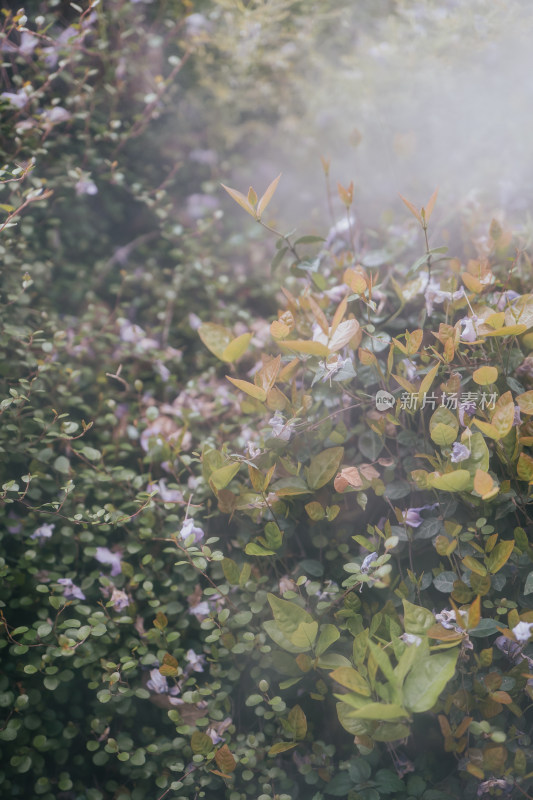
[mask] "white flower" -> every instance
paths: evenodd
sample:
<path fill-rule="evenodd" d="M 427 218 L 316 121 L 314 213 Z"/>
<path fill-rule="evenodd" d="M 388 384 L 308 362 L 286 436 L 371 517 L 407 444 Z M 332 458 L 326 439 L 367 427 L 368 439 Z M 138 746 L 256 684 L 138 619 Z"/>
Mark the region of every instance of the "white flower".
<path fill-rule="evenodd" d="M 122 552 L 113 552 L 105 547 L 97 547 L 94 558 L 102 564 L 109 564 L 112 566 L 110 576 L 115 576 L 121 574 L 121 560 Z"/>
<path fill-rule="evenodd" d="M 205 656 L 204 654 L 197 655 L 193 649 L 189 649 L 185 656 L 186 661 L 190 664 L 191 669 L 196 672 L 204 672 Z"/>
<path fill-rule="evenodd" d="M 200 621 L 206 618 L 210 615 L 210 609 L 207 601 L 203 601 L 189 608 L 189 613 L 195 616 Z"/>
<path fill-rule="evenodd" d="M 285 423 L 284 417 L 278 409 L 268 423 L 272 428 L 272 436 L 283 441 L 289 441 L 293 430 L 293 424 L 289 422 Z"/>
<path fill-rule="evenodd" d="M 150 671 L 150 680 L 146 683 L 146 687 L 150 690 L 158 694 L 165 694 L 169 692 L 169 688 L 167 678 L 161 674 L 157 668 Z"/>
<path fill-rule="evenodd" d="M 478 336 L 474 324 L 478 322 L 478 318 L 475 314 L 471 317 L 466 317 L 459 320 L 460 323 L 463 327 L 460 337 L 461 340 L 467 342 L 473 342 L 477 340 Z"/>
<path fill-rule="evenodd" d="M 183 493 L 180 490 L 167 488 L 165 479 L 160 479 L 158 483 L 150 483 L 147 487 L 147 492 L 151 492 L 158 491 L 159 495 L 164 503 L 184 503 Z"/>
<path fill-rule="evenodd" d="M 9 103 L 17 108 L 22 109 L 27 103 L 29 99 L 29 96 L 25 88 L 21 88 L 18 92 L 14 93 L 10 92 L 3 92 L 0 96 L 0 98 L 7 100 Z"/>
<path fill-rule="evenodd" d="M 251 441 L 249 441 L 245 449 L 245 453 L 250 459 L 254 459 L 261 454 L 261 448 L 257 446 Z"/>
<path fill-rule="evenodd" d="M 179 534 L 182 540 L 186 540 L 192 535 L 194 535 L 194 543 L 196 544 L 202 541 L 204 537 L 204 531 L 200 528 L 194 525 L 194 521 L 192 518 L 188 518 L 183 524 Z"/>
<path fill-rule="evenodd" d="M 517 642 L 523 643 L 528 642 L 532 634 L 533 623 L 528 623 L 521 620 L 512 630 L 512 632 L 516 638 Z"/>
<path fill-rule="evenodd" d="M 431 282 L 425 291 L 426 308 L 428 316 L 432 315 L 434 304 L 440 304 L 446 301 L 451 302 L 458 300 L 464 296 L 464 287 L 460 287 L 456 292 L 442 291 L 439 284 L 431 280 Z"/>
<path fill-rule="evenodd" d="M 55 527 L 55 524 L 49 524 L 45 523 L 38 527 L 35 531 L 30 538 L 42 540 L 50 538 Z"/>
<path fill-rule="evenodd" d="M 399 637 L 399 638 L 408 645 L 414 645 L 418 647 L 422 643 L 422 638 L 413 634 L 405 633 Z"/>

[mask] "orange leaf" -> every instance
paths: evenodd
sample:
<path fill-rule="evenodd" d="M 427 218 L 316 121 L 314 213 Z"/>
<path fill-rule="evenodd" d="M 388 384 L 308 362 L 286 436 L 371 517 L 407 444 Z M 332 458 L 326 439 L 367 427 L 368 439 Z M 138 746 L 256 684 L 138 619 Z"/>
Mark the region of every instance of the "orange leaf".
<path fill-rule="evenodd" d="M 262 214 L 266 209 L 272 198 L 275 192 L 282 173 L 280 173 L 270 184 L 262 196 L 257 205 L 257 217 L 260 218 Z"/>
<path fill-rule="evenodd" d="M 401 195 L 399 195 L 401 199 L 406 206 L 420 223 L 422 223 L 422 220 L 419 212 L 414 205 L 400 194 Z"/>

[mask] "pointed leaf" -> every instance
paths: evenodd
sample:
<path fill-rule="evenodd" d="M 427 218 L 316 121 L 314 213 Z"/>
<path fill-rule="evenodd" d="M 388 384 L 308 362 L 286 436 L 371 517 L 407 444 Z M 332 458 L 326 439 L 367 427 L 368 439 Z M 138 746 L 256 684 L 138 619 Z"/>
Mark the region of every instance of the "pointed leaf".
<path fill-rule="evenodd" d="M 240 358 L 246 351 L 253 334 L 251 333 L 245 333 L 234 339 L 224 348 L 222 355 L 222 360 L 228 363 L 232 363 Z"/>
<path fill-rule="evenodd" d="M 288 714 L 288 721 L 294 732 L 294 739 L 300 740 L 305 738 L 307 731 L 307 720 L 305 714 L 299 705 L 295 705 Z"/>
<path fill-rule="evenodd" d="M 203 323 L 198 329 L 198 334 L 204 345 L 219 359 L 223 361 L 223 354 L 226 347 L 233 340 L 233 335 L 231 331 L 223 326 L 212 323 Z"/>
<path fill-rule="evenodd" d="M 425 217 L 426 223 L 429 222 L 431 216 L 433 211 L 438 194 L 439 189 L 437 188 L 432 195 L 425 208 Z"/>
<path fill-rule="evenodd" d="M 408 710 L 396 704 L 370 703 L 359 709 L 351 710 L 349 716 L 357 719 L 378 720 L 391 720 L 409 716 Z"/>
<path fill-rule="evenodd" d="M 298 353 L 319 356 L 323 357 L 329 355 L 329 350 L 326 345 L 316 341 L 306 340 L 287 340 L 279 343 L 280 347 L 291 350 Z"/>
<path fill-rule="evenodd" d="M 333 643 L 339 639 L 340 633 L 336 626 L 328 623 L 322 626 L 319 638 L 315 650 L 317 657 L 321 656 Z"/>
<path fill-rule="evenodd" d="M 506 563 L 510 557 L 513 551 L 515 543 L 514 540 L 506 540 L 498 543 L 491 552 L 486 559 L 487 569 L 493 574 L 499 571 Z"/>
<path fill-rule="evenodd" d="M 255 218 L 256 218 L 256 213 L 254 209 L 246 196 L 237 190 L 231 188 L 221 183 L 222 188 L 231 196 L 233 200 L 239 204 L 245 211 Z"/>
<path fill-rule="evenodd" d="M 301 622 L 293 633 L 289 637 L 291 642 L 295 645 L 301 648 L 305 648 L 305 651 L 310 650 L 315 642 L 318 630 L 318 624 L 315 620 L 311 622 Z"/>
<path fill-rule="evenodd" d="M 330 672 L 330 677 L 339 684 L 363 696 L 370 696 L 371 692 L 369 684 L 361 674 L 351 667 L 340 667 Z"/>
<path fill-rule="evenodd" d="M 416 219 L 420 222 L 422 222 L 421 217 L 419 212 L 414 205 L 400 194 L 401 195 L 399 195 L 402 201 L 411 212 Z"/>
<path fill-rule="evenodd" d="M 280 742 L 275 744 L 269 749 L 268 754 L 270 756 L 276 755 L 283 752 L 290 750 L 297 746 L 297 743 L 293 742 L 292 743 L 286 742 Z"/>
<path fill-rule="evenodd" d="M 404 682 L 403 691 L 404 703 L 409 710 L 415 712 L 421 712 L 429 710 L 434 706 L 446 685 L 454 676 L 456 664 L 460 649 L 455 647 L 424 658 L 415 663 Z"/>
<path fill-rule="evenodd" d="M 471 479 L 470 474 L 468 470 L 460 469 L 444 474 L 440 474 L 436 472 L 430 473 L 427 478 L 428 483 L 431 487 L 442 491 L 457 492 L 465 490 L 469 484 Z"/>
<path fill-rule="evenodd" d="M 230 774 L 236 769 L 236 761 L 228 746 L 225 744 L 215 752 L 215 760 L 219 768 L 223 773 Z"/>
<path fill-rule="evenodd" d="M 266 393 L 264 389 L 255 385 L 247 381 L 226 376 L 229 381 L 239 389 L 255 399 L 259 400 L 263 403 L 266 399 Z"/>
<path fill-rule="evenodd" d="M 280 179 L 282 173 L 280 173 L 270 184 L 262 196 L 257 205 L 257 215 L 259 219 L 262 214 L 266 209 L 272 198 L 275 192 Z"/>
<path fill-rule="evenodd" d="M 210 474 L 209 481 L 215 490 L 219 491 L 225 488 L 230 482 L 240 469 L 240 463 L 232 463 L 215 470 Z"/>
<path fill-rule="evenodd" d="M 334 477 L 341 462 L 344 452 L 344 447 L 333 447 L 323 451 L 313 458 L 310 463 L 307 474 L 307 482 L 310 488 L 314 490 L 319 489 L 327 483 Z"/>

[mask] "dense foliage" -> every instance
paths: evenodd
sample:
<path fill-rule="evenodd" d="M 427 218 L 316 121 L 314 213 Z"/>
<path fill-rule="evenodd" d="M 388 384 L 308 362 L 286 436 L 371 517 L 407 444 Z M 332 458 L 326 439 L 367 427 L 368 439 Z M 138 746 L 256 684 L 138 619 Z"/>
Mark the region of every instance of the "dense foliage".
<path fill-rule="evenodd" d="M 311 19 L 298 2 L 204 4 L 199 10 L 185 2 L 54 4 L 40 14 L 5 13 L 2 37 L 6 89 L 0 96 L 2 279 L 0 337 L 1 556 L 0 783 L 2 795 L 87 800 L 224 797 L 230 800 L 346 797 L 350 800 L 527 797 L 533 774 L 533 747 L 527 713 L 533 697 L 532 658 L 533 315 L 531 229 L 471 204 L 445 219 L 436 191 L 422 209 L 405 199 L 402 213 L 371 229 L 362 226 L 352 183 L 330 179 L 341 167 L 322 158 L 330 220 L 291 234 L 271 215 L 286 185 L 262 164 L 263 195 L 231 189 L 227 175 L 242 164 L 241 151 L 279 116 L 289 129 L 297 115 L 299 79 L 273 91 L 287 63 L 276 58 L 275 37 L 285 59 L 297 60 L 310 36 L 343 18 L 329 2 Z M 393 6 L 361 4 L 361 18 L 371 30 Z M 232 199 L 254 219 L 223 216 Z M 252 121 L 248 111 L 259 86 L 264 106 Z M 236 83 L 235 106 L 223 89 Z M 449 246 L 429 245 L 441 233 Z M 273 256 L 268 287 L 264 266 Z"/>

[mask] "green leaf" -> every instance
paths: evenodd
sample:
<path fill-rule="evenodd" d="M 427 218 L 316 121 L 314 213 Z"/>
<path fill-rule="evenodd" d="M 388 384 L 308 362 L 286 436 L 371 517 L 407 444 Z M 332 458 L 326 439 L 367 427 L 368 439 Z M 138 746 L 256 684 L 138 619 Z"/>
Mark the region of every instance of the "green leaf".
<path fill-rule="evenodd" d="M 390 720 L 408 717 L 409 713 L 406 709 L 396 704 L 370 703 L 361 708 L 350 711 L 350 716 L 358 719 L 377 720 Z"/>
<path fill-rule="evenodd" d="M 527 576 L 524 587 L 523 594 L 526 595 L 533 593 L 533 571 L 531 571 Z"/>
<path fill-rule="evenodd" d="M 459 428 L 459 423 L 455 414 L 449 409 L 441 405 L 432 415 L 429 425 L 430 435 L 433 441 L 440 446 L 445 446 L 449 445 L 455 441 Z"/>
<path fill-rule="evenodd" d="M 331 480 L 336 474 L 342 460 L 344 452 L 344 447 L 333 447 L 325 450 L 320 453 L 311 460 L 307 473 L 307 482 L 310 488 L 314 490 L 319 489 Z"/>
<path fill-rule="evenodd" d="M 487 569 L 493 574 L 499 571 L 505 564 L 507 562 L 513 551 L 515 543 L 514 540 L 506 540 L 498 543 L 491 552 L 486 559 Z"/>
<path fill-rule="evenodd" d="M 315 620 L 309 623 L 301 622 L 296 629 L 289 637 L 291 642 L 295 645 L 299 647 L 305 648 L 305 651 L 311 649 L 316 639 L 318 628 L 318 624 Z"/>
<path fill-rule="evenodd" d="M 299 605 L 296 603 L 279 598 L 269 592 L 267 598 L 270 605 L 276 622 L 283 633 L 290 636 L 298 627 L 302 622 L 307 623 L 313 622 L 312 616 Z"/>
<path fill-rule="evenodd" d="M 245 550 L 245 554 L 249 555 L 261 557 L 275 555 L 275 551 L 264 547 L 262 545 L 255 542 L 251 542 L 246 545 Z"/>
<path fill-rule="evenodd" d="M 223 361 L 223 354 L 225 349 L 233 339 L 233 334 L 230 330 L 220 325 L 212 323 L 203 323 L 198 329 L 198 335 L 205 346 L 219 359 Z"/>
<path fill-rule="evenodd" d="M 335 681 L 346 688 L 364 696 L 370 696 L 371 692 L 369 684 L 363 676 L 352 667 L 341 667 L 334 670 L 330 673 L 330 677 Z"/>
<path fill-rule="evenodd" d="M 246 351 L 253 334 L 251 333 L 245 333 L 234 339 L 225 347 L 222 353 L 222 360 L 228 363 L 232 363 L 240 358 Z"/>
<path fill-rule="evenodd" d="M 210 737 L 206 734 L 197 730 L 192 734 L 191 741 L 191 747 L 194 754 L 199 754 L 206 755 L 214 749 L 213 743 Z"/>
<path fill-rule="evenodd" d="M 264 531 L 265 531 L 265 537 L 267 546 L 276 550 L 281 546 L 283 538 L 283 533 L 275 522 L 270 522 L 266 524 Z"/>
<path fill-rule="evenodd" d="M 232 559 L 228 558 L 224 558 L 221 562 L 222 569 L 225 577 L 228 582 L 232 585 L 238 585 L 240 573 L 237 565 Z"/>
<path fill-rule="evenodd" d="M 293 731 L 294 739 L 300 740 L 305 738 L 307 731 L 307 720 L 305 714 L 299 705 L 295 705 L 288 714 L 288 722 Z"/>
<path fill-rule="evenodd" d="M 331 796 L 346 798 L 351 790 L 354 788 L 354 784 L 348 772 L 338 772 L 329 783 L 327 783 L 323 790 L 324 794 Z"/>
<path fill-rule="evenodd" d="M 428 629 L 435 623 L 435 618 L 431 611 L 423 607 L 417 606 L 404 599 L 403 601 L 404 613 L 404 626 L 406 632 L 414 635 L 423 636 Z"/>
<path fill-rule="evenodd" d="M 340 633 L 336 626 L 328 623 L 323 625 L 321 628 L 320 635 L 315 650 L 316 656 L 321 656 L 333 643 L 339 639 Z"/>
<path fill-rule="evenodd" d="M 269 749 L 268 754 L 270 756 L 276 755 L 283 752 L 290 750 L 297 746 L 297 742 L 280 742 L 275 744 Z"/>
<path fill-rule="evenodd" d="M 225 488 L 229 484 L 240 468 L 240 463 L 239 462 L 228 464 L 213 471 L 208 480 L 215 490 L 219 491 Z"/>
<path fill-rule="evenodd" d="M 459 469 L 445 474 L 440 474 L 437 472 L 430 473 L 428 476 L 428 483 L 431 487 L 441 491 L 456 492 L 465 490 L 471 482 L 470 472 L 465 469 Z"/>
<path fill-rule="evenodd" d="M 403 686 L 403 696 L 405 705 L 410 711 L 419 712 L 430 710 L 435 704 L 446 685 L 454 675 L 459 649 L 455 647 L 430 656 L 426 656 L 417 661 L 407 676 Z"/>

